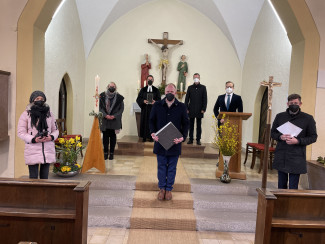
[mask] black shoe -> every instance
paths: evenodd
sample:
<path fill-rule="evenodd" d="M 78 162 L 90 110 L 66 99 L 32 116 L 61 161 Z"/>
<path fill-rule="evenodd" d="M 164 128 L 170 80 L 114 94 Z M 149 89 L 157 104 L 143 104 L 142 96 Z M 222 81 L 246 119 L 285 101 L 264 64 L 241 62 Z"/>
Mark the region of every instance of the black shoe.
<path fill-rule="evenodd" d="M 144 139 L 141 141 L 146 142 L 146 138 L 142 138 Z"/>
<path fill-rule="evenodd" d="M 186 143 L 189 144 L 193 144 L 193 140 L 190 140 Z"/>
<path fill-rule="evenodd" d="M 197 141 L 197 145 L 201 145 L 201 142 L 199 141 Z"/>
<path fill-rule="evenodd" d="M 114 154 L 111 153 L 109 157 L 109 160 L 113 160 L 114 158 Z"/>
<path fill-rule="evenodd" d="M 107 160 L 108 158 L 108 153 L 104 153 L 104 160 Z"/>

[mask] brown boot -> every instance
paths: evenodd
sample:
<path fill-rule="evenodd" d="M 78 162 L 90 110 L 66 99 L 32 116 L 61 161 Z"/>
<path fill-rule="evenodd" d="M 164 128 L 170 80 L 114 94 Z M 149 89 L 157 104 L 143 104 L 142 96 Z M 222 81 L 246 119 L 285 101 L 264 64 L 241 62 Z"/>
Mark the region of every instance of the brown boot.
<path fill-rule="evenodd" d="M 165 196 L 165 200 L 167 200 L 168 201 L 172 199 L 172 195 L 171 191 L 166 191 Z"/>
<path fill-rule="evenodd" d="M 160 190 L 158 194 L 158 200 L 163 201 L 165 197 L 165 190 L 164 189 L 160 189 Z"/>

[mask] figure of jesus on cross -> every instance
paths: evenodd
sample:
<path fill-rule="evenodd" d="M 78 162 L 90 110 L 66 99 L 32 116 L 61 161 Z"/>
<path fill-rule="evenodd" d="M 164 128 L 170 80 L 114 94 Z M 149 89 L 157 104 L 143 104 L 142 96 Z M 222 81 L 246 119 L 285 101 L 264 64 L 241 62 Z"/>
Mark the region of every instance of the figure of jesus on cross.
<path fill-rule="evenodd" d="M 164 32 L 163 35 L 163 39 L 148 39 L 148 43 L 151 43 L 161 51 L 161 58 L 159 66 L 159 69 L 162 69 L 162 84 L 166 85 L 166 77 L 167 71 L 169 64 L 169 58 L 168 60 L 169 51 L 178 46 L 183 44 L 183 41 L 181 40 L 168 40 L 168 32 Z M 171 44 L 176 45 L 170 48 L 168 48 L 167 44 Z M 162 44 L 162 47 L 161 47 L 157 44 Z"/>

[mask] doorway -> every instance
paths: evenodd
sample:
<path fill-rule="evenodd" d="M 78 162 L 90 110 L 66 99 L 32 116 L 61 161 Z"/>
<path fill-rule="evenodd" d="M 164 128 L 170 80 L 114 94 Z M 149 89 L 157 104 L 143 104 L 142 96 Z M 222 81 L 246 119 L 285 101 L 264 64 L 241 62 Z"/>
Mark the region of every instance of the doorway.
<path fill-rule="evenodd" d="M 264 131 L 266 127 L 267 120 L 268 102 L 268 89 L 267 86 L 263 94 L 263 96 L 261 102 L 260 115 L 259 132 L 258 143 L 264 143 L 263 138 Z"/>

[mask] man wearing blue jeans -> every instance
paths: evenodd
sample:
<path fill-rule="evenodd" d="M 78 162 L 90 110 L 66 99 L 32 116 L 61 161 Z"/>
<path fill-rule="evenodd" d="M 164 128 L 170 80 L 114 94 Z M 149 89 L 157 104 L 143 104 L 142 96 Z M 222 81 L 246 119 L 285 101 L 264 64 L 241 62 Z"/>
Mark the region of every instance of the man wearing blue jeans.
<path fill-rule="evenodd" d="M 189 122 L 186 106 L 175 98 L 176 88 L 174 84 L 168 84 L 165 89 L 165 98 L 156 102 L 153 106 L 151 111 L 149 123 L 151 135 L 155 143 L 153 152 L 157 155 L 158 169 L 158 186 L 160 190 L 158 194 L 158 200 L 172 200 L 172 191 L 175 180 L 177 164 L 179 156 L 181 153 L 181 144 L 186 138 L 188 132 Z M 169 150 L 165 150 L 158 142 L 158 137 L 154 134 L 158 131 L 171 121 L 184 137 L 174 139 L 174 144 Z"/>
<path fill-rule="evenodd" d="M 304 174 L 307 172 L 306 165 L 306 146 L 316 142 L 317 138 L 316 125 L 315 121 L 312 116 L 306 113 L 302 112 L 300 108 L 302 104 L 300 95 L 296 94 L 292 94 L 288 96 L 287 111 L 277 114 L 273 123 L 271 131 L 271 137 L 277 141 L 277 144 L 274 157 L 273 168 L 278 169 L 278 189 L 288 189 L 288 178 L 289 180 L 289 189 L 298 189 L 300 174 Z M 281 133 L 282 130 L 278 127 L 288 122 L 302 129 L 297 135 L 293 135 L 289 132 Z"/>

